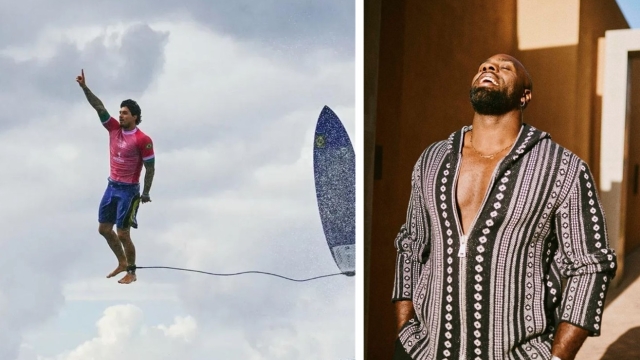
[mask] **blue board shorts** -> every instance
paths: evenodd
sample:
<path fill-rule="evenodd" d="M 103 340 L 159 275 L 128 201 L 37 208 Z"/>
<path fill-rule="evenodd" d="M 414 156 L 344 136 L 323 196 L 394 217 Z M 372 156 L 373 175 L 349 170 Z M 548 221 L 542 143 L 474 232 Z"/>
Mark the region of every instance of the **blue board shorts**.
<path fill-rule="evenodd" d="M 136 228 L 138 227 L 136 218 L 138 209 L 140 202 L 140 184 L 130 184 L 114 181 L 108 178 L 108 184 L 99 206 L 98 219 L 100 223 L 105 223 L 116 224 L 118 229 L 127 229 L 131 227 Z"/>

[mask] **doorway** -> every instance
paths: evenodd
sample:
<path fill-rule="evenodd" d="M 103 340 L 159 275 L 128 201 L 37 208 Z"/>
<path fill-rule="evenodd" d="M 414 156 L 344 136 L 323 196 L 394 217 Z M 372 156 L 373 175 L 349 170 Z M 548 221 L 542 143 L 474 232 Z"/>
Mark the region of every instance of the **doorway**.
<path fill-rule="evenodd" d="M 627 132 L 626 137 L 627 141 L 626 176 L 626 210 L 624 254 L 629 254 L 640 246 L 640 51 L 628 52 L 629 59 L 627 77 L 628 81 L 627 90 L 626 118 L 627 124 L 626 128 Z"/>

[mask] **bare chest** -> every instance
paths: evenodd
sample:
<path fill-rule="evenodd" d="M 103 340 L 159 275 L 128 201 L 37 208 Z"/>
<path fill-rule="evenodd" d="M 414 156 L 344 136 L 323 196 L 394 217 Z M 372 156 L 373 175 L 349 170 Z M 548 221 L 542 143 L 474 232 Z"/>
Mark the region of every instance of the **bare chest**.
<path fill-rule="evenodd" d="M 457 183 L 456 192 L 456 197 L 460 219 L 462 223 L 463 232 L 467 234 L 482 205 L 489 186 L 494 171 L 500 159 L 487 159 L 471 156 L 463 156 Z"/>

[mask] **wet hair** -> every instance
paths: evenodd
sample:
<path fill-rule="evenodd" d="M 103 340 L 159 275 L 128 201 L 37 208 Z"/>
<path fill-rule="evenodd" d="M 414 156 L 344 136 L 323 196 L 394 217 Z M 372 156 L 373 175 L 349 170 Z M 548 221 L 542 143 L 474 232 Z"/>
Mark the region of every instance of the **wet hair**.
<path fill-rule="evenodd" d="M 138 126 L 141 122 L 141 109 L 137 102 L 131 99 L 127 99 L 127 100 L 122 101 L 120 107 L 127 107 L 132 116 L 137 116 L 136 123 Z"/>

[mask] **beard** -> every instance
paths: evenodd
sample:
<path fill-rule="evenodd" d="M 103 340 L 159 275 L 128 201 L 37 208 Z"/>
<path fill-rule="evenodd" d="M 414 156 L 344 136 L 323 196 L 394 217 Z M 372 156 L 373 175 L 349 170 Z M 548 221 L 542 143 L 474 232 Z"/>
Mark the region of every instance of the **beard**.
<path fill-rule="evenodd" d="M 502 115 L 519 107 L 520 101 L 520 97 L 516 95 L 516 92 L 509 93 L 507 89 L 501 90 L 494 90 L 481 87 L 472 87 L 470 91 L 470 101 L 475 112 L 481 115 Z"/>

